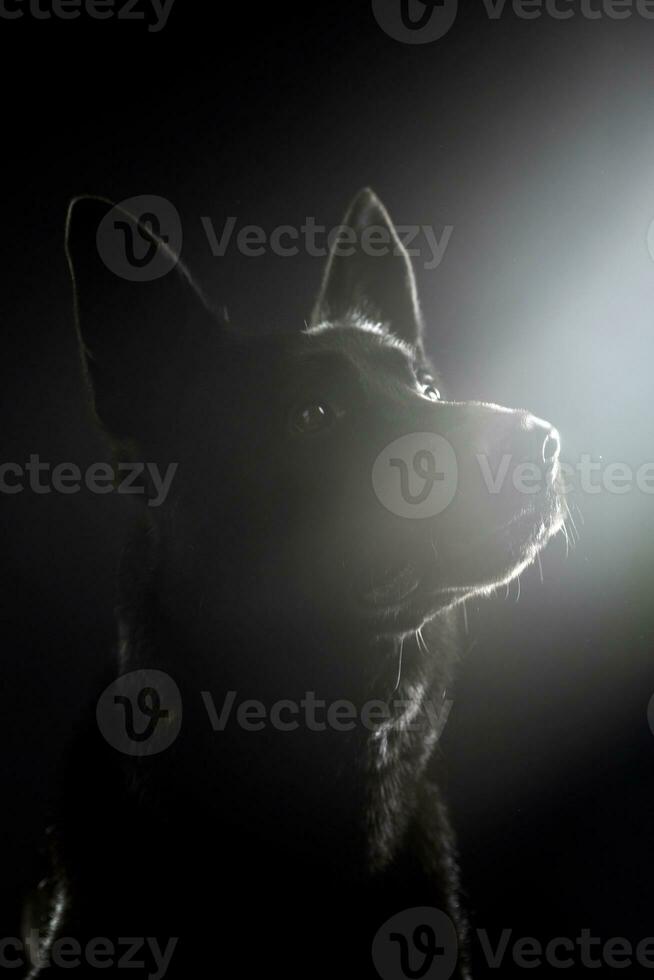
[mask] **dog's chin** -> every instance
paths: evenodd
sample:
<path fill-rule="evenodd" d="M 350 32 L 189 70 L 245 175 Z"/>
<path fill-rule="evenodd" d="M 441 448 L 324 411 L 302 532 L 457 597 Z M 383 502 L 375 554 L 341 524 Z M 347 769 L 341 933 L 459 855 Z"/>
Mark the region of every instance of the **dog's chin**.
<path fill-rule="evenodd" d="M 402 635 L 419 629 L 430 619 L 452 606 L 474 595 L 488 595 L 517 577 L 533 562 L 540 551 L 563 527 L 563 509 L 559 496 L 552 495 L 539 503 L 531 503 L 510 521 L 482 535 L 477 535 L 448 544 L 439 555 L 432 551 L 432 557 L 426 565 L 417 558 L 401 561 L 370 589 L 361 596 L 359 607 L 370 626 L 382 635 Z M 447 569 L 447 581 L 443 575 L 443 568 Z"/>

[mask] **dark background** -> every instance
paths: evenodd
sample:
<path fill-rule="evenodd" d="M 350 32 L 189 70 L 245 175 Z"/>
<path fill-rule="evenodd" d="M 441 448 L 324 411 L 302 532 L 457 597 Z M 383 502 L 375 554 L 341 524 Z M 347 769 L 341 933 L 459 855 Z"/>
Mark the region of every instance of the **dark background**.
<path fill-rule="evenodd" d="M 647 250 L 647 230 L 654 217 L 654 21 L 518 19 L 511 10 L 490 22 L 480 1 L 463 9 L 448 36 L 428 45 L 401 45 L 380 30 L 367 3 L 215 5 L 178 0 L 165 30 L 153 35 L 139 22 L 0 20 L 3 108 L 1 457 L 24 464 L 31 452 L 52 463 L 106 460 L 107 451 L 91 426 L 79 378 L 62 236 L 67 201 L 81 191 L 118 199 L 157 193 L 175 202 L 184 223 L 184 257 L 214 298 L 227 305 L 234 319 L 266 327 L 301 322 L 309 311 L 323 265 L 318 258 L 211 256 L 199 219 L 208 214 L 219 229 L 228 214 L 271 230 L 278 224 L 300 225 L 308 214 L 329 227 L 339 222 L 349 197 L 364 183 L 374 186 L 398 222 L 455 226 L 445 258 L 437 270 L 416 269 L 428 327 L 428 343 L 452 396 L 526 407 L 558 425 L 569 460 L 583 453 L 636 466 L 654 457 L 651 381 L 654 349 L 654 263 Z M 633 493 L 575 498 L 580 541 L 567 557 L 561 537 L 543 555 L 543 584 L 535 567 L 524 573 L 520 591 L 468 604 L 469 643 L 444 741 L 450 762 L 450 794 L 459 833 L 468 903 L 478 927 L 546 940 L 590 928 L 601 938 L 654 936 L 652 891 L 654 747 L 646 710 L 654 690 L 652 584 L 654 580 L 654 498 Z M 67 733 L 111 655 L 114 572 L 125 518 L 116 498 L 24 494 L 1 499 L 3 561 L 0 566 L 2 638 L 2 935 L 14 934 L 22 891 L 38 873 L 38 856 Z"/>

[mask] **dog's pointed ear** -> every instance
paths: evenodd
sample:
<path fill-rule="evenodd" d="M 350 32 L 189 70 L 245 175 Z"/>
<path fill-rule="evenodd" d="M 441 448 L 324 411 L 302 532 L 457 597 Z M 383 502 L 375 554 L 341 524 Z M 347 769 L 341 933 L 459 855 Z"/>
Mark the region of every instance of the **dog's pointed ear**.
<path fill-rule="evenodd" d="M 115 439 L 141 441 L 169 423 L 184 376 L 184 365 L 203 344 L 216 321 L 167 240 L 155 233 L 156 216 L 148 212 L 140 219 L 104 198 L 82 197 L 72 200 L 67 214 L 65 244 L 73 282 L 75 319 L 85 376 L 90 389 L 95 413 L 102 427 Z"/>
<path fill-rule="evenodd" d="M 335 242 L 327 264 L 319 296 L 313 311 L 311 323 L 315 326 L 322 322 L 342 320 L 355 311 L 381 322 L 398 337 L 415 345 L 420 345 L 422 336 L 422 321 L 414 275 L 409 256 L 401 242 L 389 213 L 371 189 L 365 188 L 356 196 L 345 216 L 340 236 Z"/>

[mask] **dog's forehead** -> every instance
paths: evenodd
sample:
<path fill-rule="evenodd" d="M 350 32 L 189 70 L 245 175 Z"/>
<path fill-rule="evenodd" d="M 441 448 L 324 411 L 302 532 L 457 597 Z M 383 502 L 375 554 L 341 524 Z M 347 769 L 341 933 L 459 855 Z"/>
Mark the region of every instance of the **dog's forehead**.
<path fill-rule="evenodd" d="M 326 323 L 309 329 L 302 334 L 298 352 L 299 357 L 312 360 L 329 356 L 334 360 L 339 359 L 364 372 L 371 369 L 378 371 L 385 369 L 392 373 L 406 375 L 411 374 L 419 361 L 418 353 L 413 346 L 397 337 L 381 325 L 364 321 L 357 321 L 350 324 L 332 324 Z"/>

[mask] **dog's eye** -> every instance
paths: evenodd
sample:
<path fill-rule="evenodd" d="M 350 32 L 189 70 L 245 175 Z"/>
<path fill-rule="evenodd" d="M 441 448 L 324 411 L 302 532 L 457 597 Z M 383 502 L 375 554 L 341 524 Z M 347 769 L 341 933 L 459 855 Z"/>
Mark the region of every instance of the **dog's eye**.
<path fill-rule="evenodd" d="M 440 401 L 441 396 L 439 391 L 431 380 L 424 380 L 421 382 L 422 392 L 423 396 L 433 401 Z"/>
<path fill-rule="evenodd" d="M 305 405 L 294 411 L 291 419 L 293 428 L 296 432 L 309 435 L 316 433 L 328 427 L 333 422 L 333 411 L 324 403 L 314 403 Z"/>

